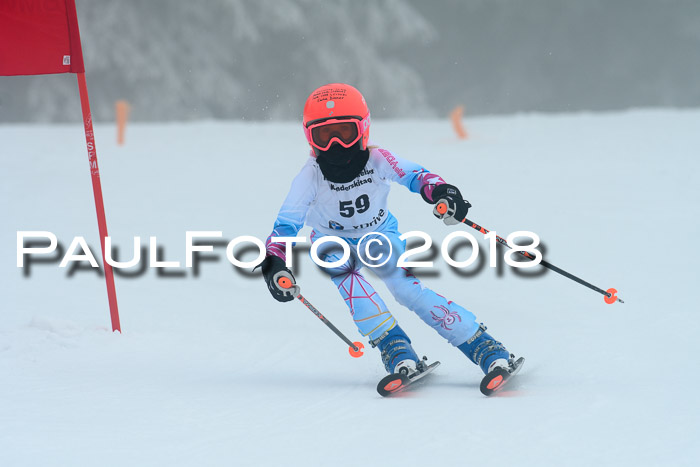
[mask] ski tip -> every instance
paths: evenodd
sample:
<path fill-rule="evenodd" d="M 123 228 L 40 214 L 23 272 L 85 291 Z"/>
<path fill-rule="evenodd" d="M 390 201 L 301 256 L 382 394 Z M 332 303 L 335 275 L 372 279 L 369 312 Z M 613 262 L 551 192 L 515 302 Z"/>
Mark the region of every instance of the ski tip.
<path fill-rule="evenodd" d="M 383 378 L 379 383 L 377 387 L 377 390 L 381 396 L 385 397 L 399 392 L 406 387 L 409 383 L 409 379 L 405 375 L 401 374 L 390 374 Z"/>
<path fill-rule="evenodd" d="M 509 378 L 510 375 L 506 369 L 499 368 L 486 375 L 483 379 L 480 385 L 480 390 L 484 395 L 489 396 L 497 391 L 502 388 L 505 383 Z"/>
<path fill-rule="evenodd" d="M 403 391 L 409 386 L 414 384 L 428 375 L 440 364 L 439 360 L 424 367 L 422 371 L 414 373 L 409 376 L 402 373 L 395 373 L 385 376 L 379 383 L 376 390 L 384 397 L 392 395 Z"/>
<path fill-rule="evenodd" d="M 389 381 L 384 384 L 383 389 L 387 392 L 394 392 L 399 389 L 403 386 L 403 382 L 401 378 L 397 378 Z"/>
<path fill-rule="evenodd" d="M 484 395 L 489 396 L 502 389 L 510 379 L 518 373 L 522 367 L 525 361 L 524 357 L 519 357 L 513 364 L 510 370 L 503 368 L 498 368 L 484 376 L 480 385 L 480 390 Z"/>

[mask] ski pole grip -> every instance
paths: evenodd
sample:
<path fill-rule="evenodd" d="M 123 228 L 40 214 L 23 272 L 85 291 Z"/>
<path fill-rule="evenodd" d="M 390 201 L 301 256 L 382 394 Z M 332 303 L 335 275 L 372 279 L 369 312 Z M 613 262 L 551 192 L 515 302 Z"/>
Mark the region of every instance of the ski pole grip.
<path fill-rule="evenodd" d="M 446 202 L 440 200 L 436 206 L 436 210 L 439 214 L 443 215 L 448 211 L 448 207 Z"/>
<path fill-rule="evenodd" d="M 280 277 L 277 282 L 280 287 L 284 289 L 288 289 L 292 287 L 293 285 L 291 280 L 287 277 Z"/>

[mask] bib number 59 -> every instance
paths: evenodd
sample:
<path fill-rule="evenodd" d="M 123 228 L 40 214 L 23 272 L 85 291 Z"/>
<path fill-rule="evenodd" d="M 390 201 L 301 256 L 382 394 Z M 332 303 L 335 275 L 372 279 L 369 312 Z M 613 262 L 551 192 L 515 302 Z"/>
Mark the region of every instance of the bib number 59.
<path fill-rule="evenodd" d="M 365 212 L 369 209 L 370 205 L 369 197 L 366 193 L 357 198 L 354 202 L 352 200 L 348 201 L 339 201 L 339 212 L 341 216 L 348 218 L 352 217 L 356 212 L 360 214 Z"/>

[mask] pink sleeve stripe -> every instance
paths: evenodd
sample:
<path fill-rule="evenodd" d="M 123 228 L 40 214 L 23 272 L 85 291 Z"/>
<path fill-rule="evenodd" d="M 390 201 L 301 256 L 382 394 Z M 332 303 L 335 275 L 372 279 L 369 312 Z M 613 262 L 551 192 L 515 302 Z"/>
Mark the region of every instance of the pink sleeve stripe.
<path fill-rule="evenodd" d="M 432 193 L 435 187 L 442 184 L 447 183 L 439 175 L 428 172 L 425 172 L 418 175 L 418 179 L 420 180 L 420 188 L 423 193 L 433 202 Z"/>
<path fill-rule="evenodd" d="M 272 243 L 270 240 L 271 237 L 268 237 L 266 244 L 267 257 L 272 255 L 277 256 L 286 261 L 285 249 L 284 244 L 280 243 Z"/>

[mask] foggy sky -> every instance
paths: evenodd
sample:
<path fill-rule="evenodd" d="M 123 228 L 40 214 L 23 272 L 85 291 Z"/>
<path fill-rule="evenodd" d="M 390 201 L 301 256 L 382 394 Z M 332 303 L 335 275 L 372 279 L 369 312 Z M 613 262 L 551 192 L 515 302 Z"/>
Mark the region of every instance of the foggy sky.
<path fill-rule="evenodd" d="M 470 115 L 528 112 L 563 112 L 611 110 L 639 107 L 700 107 L 700 1 L 683 0 L 464 0 L 425 1 L 415 0 L 358 1 L 280 0 L 209 0 L 205 1 L 163 0 L 77 0 L 77 4 L 93 113 L 97 122 L 114 120 L 114 100 L 125 99 L 131 103 L 133 120 L 243 119 L 247 120 L 298 119 L 309 91 L 327 82 L 344 81 L 357 86 L 367 97 L 374 117 L 419 117 L 444 116 L 456 105 L 464 105 Z M 33 77 L 0 77 L 0 122 L 80 121 L 80 112 L 74 75 L 56 75 Z"/>

